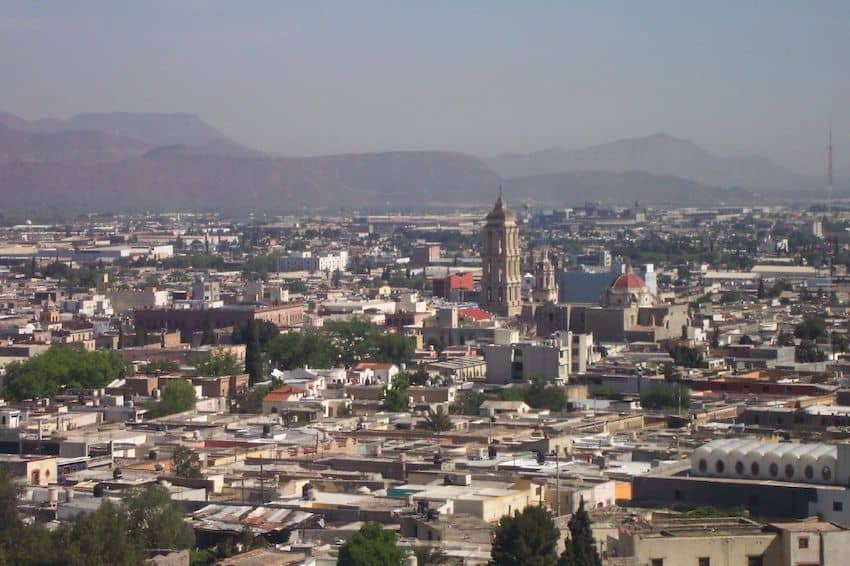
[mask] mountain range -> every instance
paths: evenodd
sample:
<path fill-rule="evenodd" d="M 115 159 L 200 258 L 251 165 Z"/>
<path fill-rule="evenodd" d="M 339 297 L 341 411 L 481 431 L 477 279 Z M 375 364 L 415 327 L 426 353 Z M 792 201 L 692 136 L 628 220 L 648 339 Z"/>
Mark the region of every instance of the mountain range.
<path fill-rule="evenodd" d="M 641 171 L 655 175 L 678 177 L 709 185 L 724 187 L 762 188 L 815 188 L 815 180 L 797 174 L 763 156 L 739 156 L 723 157 L 714 155 L 692 142 L 663 133 L 659 133 L 648 137 L 625 139 L 577 150 L 552 149 L 526 154 L 506 154 L 485 160 L 487 164 L 501 177 L 510 178 L 576 171 L 609 171 L 614 172 Z"/>
<path fill-rule="evenodd" d="M 550 150 L 523 155 L 515 154 L 486 159 L 454 152 L 414 151 L 295 157 L 271 155 L 238 144 L 194 115 L 129 113 L 85 114 L 66 120 L 47 119 L 25 120 L 9 113 L 0 113 L 0 198 L 6 208 L 57 213 L 95 211 L 192 209 L 271 212 L 312 209 L 448 206 L 467 204 L 489 204 L 499 185 L 503 185 L 513 201 L 528 201 L 549 206 L 576 206 L 590 199 L 625 205 L 638 200 L 647 204 L 703 205 L 763 201 L 764 189 L 809 188 L 811 181 L 761 157 L 716 157 L 691 142 L 663 134 L 621 141 L 580 150 Z"/>

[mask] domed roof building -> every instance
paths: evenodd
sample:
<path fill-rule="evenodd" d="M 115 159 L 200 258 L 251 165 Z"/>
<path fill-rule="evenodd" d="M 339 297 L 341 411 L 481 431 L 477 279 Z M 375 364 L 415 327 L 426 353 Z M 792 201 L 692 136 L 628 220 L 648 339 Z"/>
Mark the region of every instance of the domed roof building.
<path fill-rule="evenodd" d="M 617 277 L 606 292 L 605 301 L 605 306 L 620 308 L 625 308 L 634 306 L 643 307 L 648 307 L 653 306 L 655 302 L 655 298 L 643 279 L 638 275 L 632 272 L 631 267 L 628 267 L 626 272 Z"/>

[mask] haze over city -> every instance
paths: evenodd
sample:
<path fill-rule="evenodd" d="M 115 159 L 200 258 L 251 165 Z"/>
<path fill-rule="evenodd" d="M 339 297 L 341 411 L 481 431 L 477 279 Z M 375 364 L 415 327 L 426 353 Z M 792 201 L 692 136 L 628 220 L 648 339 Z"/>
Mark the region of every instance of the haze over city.
<path fill-rule="evenodd" d="M 196 114 L 228 136 L 249 147 L 290 156 L 398 150 L 452 150 L 489 158 L 504 152 L 529 152 L 555 147 L 571 149 L 663 132 L 692 141 L 719 155 L 763 155 L 799 173 L 824 176 L 826 132 L 832 123 L 836 149 L 850 146 L 850 75 L 846 71 L 850 31 L 850 3 L 839 1 L 747 3 L 617 2 L 351 2 L 189 2 L 114 2 L 60 3 L 5 2 L 0 11 L 0 72 L 9 80 L 0 100 L 0 109 L 31 119 L 94 112 L 186 112 Z M 836 159 L 836 174 L 850 174 L 850 159 Z"/>
<path fill-rule="evenodd" d="M 850 555 L 850 33 L 850 1 L 612 1 L 117 1 L 3 2 L 0 11 L 0 264 L 0 566 L 847 566 Z"/>

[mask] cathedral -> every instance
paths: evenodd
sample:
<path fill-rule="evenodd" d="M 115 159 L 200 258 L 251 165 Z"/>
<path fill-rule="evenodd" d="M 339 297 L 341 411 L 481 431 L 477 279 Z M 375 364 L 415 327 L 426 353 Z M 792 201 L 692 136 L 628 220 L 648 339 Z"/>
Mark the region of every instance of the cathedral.
<path fill-rule="evenodd" d="M 547 337 L 558 331 L 570 331 L 581 334 L 592 333 L 597 341 L 617 342 L 652 341 L 679 337 L 690 322 L 687 304 L 661 304 L 642 278 L 629 267 L 609 284 L 600 301 L 595 304 L 559 304 L 556 270 L 549 250 L 544 248 L 534 262 L 534 284 L 527 301 L 523 301 L 520 242 L 516 215 L 508 209 L 501 191 L 494 207 L 487 217 L 481 233 L 482 276 L 479 304 L 481 308 L 502 317 L 520 317 L 523 322 L 533 328 L 538 337 Z"/>
<path fill-rule="evenodd" d="M 500 316 L 511 317 L 519 315 L 522 310 L 522 276 L 520 267 L 521 257 L 518 228 L 515 214 L 508 209 L 500 190 L 499 196 L 492 211 L 487 215 L 481 236 L 482 240 L 481 253 L 482 265 L 481 290 L 479 303 L 481 308 Z"/>

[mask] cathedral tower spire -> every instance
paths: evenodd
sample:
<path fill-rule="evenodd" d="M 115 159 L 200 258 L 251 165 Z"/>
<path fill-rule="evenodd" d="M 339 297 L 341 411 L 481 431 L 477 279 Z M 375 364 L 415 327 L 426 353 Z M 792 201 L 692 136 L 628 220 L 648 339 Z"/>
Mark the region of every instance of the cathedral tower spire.
<path fill-rule="evenodd" d="M 500 186 L 499 196 L 492 211 L 487 215 L 485 225 L 482 230 L 482 269 L 480 307 L 502 316 L 514 316 L 520 314 L 522 308 L 519 235 L 515 214 L 509 210 L 504 200 Z"/>

